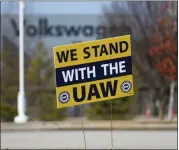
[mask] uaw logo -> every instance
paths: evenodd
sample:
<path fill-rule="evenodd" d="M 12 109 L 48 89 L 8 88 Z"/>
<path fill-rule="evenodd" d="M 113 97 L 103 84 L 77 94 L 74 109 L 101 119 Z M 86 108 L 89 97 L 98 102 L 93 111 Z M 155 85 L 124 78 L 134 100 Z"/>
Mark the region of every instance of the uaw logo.
<path fill-rule="evenodd" d="M 129 81 L 124 81 L 121 85 L 121 91 L 125 93 L 129 92 L 130 91 L 132 87 L 132 83 Z"/>
<path fill-rule="evenodd" d="M 61 92 L 58 98 L 59 102 L 63 104 L 67 103 L 70 99 L 70 94 L 68 92 L 64 91 L 65 92 Z"/>

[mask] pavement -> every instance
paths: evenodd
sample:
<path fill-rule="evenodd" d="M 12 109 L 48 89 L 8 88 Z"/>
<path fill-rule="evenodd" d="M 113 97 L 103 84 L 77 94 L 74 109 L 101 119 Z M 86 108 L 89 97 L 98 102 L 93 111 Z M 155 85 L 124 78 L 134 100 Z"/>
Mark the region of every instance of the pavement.
<path fill-rule="evenodd" d="M 113 131 L 111 135 L 111 131 L 86 131 L 81 130 L 75 131 L 69 130 L 71 131 L 27 131 L 1 132 L 1 149 L 85 149 L 84 138 L 86 142 L 86 149 L 111 149 L 112 146 L 114 150 L 115 149 L 177 149 L 177 131 L 171 130 L 165 131 L 167 130 L 159 131 L 145 130 L 139 131 L 137 130 Z M 84 137 L 85 134 L 85 139 Z M 112 145 L 113 142 L 113 147 Z"/>
<path fill-rule="evenodd" d="M 80 118 L 75 118 L 77 119 L 70 119 L 63 121 L 52 121 L 48 122 L 38 121 L 29 121 L 28 123 L 22 124 L 18 124 L 5 122 L 1 122 L 1 131 L 35 131 L 40 130 L 44 131 L 53 130 L 83 130 L 81 129 L 90 130 L 111 130 L 111 122 L 110 120 L 106 121 L 92 121 Z M 153 120 L 143 120 L 123 121 L 114 121 L 113 119 L 112 124 L 112 129 L 115 130 L 177 130 L 177 121 L 172 121 L 163 120 L 165 121 Z"/>

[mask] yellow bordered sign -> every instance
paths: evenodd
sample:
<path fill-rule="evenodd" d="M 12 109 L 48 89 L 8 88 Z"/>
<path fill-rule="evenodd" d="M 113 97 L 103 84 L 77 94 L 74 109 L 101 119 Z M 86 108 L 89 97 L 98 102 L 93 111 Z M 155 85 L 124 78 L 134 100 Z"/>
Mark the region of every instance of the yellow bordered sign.
<path fill-rule="evenodd" d="M 54 56 L 55 73 L 56 81 L 56 92 L 57 108 L 61 108 L 84 104 L 108 100 L 121 97 L 129 96 L 133 95 L 133 80 L 132 71 L 131 48 L 130 35 L 125 35 L 127 36 L 123 36 L 92 41 L 66 45 L 62 46 L 57 46 L 53 48 Z"/>

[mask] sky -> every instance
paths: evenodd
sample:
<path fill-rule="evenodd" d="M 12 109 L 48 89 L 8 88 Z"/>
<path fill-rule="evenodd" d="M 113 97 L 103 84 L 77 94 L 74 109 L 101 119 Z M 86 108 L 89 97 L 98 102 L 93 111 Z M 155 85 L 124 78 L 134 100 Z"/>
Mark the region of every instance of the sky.
<path fill-rule="evenodd" d="M 63 13 L 67 14 L 76 13 L 81 13 L 86 14 L 84 13 L 91 14 L 102 13 L 102 5 L 105 4 L 109 4 L 109 2 L 26 2 L 27 6 L 25 10 L 29 13 L 40 14 L 47 14 Z M 2 13 L 12 12 L 13 13 L 18 13 L 18 2 L 2 2 L 1 8 Z"/>

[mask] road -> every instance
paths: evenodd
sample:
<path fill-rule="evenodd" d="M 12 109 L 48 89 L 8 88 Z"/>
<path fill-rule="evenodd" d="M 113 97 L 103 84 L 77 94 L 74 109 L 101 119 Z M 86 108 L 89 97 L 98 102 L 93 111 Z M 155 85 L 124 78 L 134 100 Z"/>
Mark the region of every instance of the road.
<path fill-rule="evenodd" d="M 47 148 L 51 149 L 64 148 L 68 149 L 73 148 L 77 149 L 81 148 L 85 148 L 84 145 L 84 141 L 83 132 L 81 131 L 27 131 L 17 132 L 1 132 L 1 149 L 7 148 L 11 149 L 14 148 L 18 149 L 22 148 L 35 149 L 41 148 L 43 149 Z M 156 148 L 159 149 L 177 149 L 177 131 L 171 131 L 113 131 L 113 141 L 114 145 L 113 148 L 128 149 L 147 149 L 145 148 L 152 149 Z M 85 131 L 86 142 L 87 141 L 86 145 L 88 149 L 92 148 L 97 148 L 104 149 L 111 148 L 111 131 Z"/>

